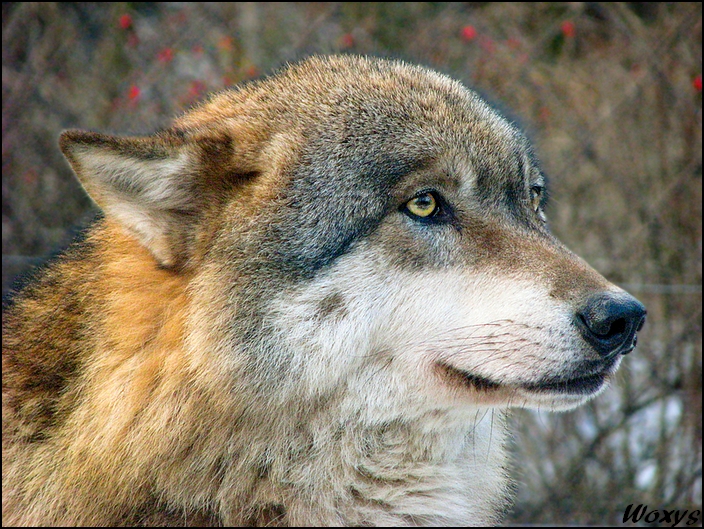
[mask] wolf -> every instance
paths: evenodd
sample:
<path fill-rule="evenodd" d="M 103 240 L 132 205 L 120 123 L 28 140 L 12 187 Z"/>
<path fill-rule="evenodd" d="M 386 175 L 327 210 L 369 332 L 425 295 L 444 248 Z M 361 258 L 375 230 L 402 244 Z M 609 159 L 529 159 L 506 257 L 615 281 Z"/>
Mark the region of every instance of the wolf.
<path fill-rule="evenodd" d="M 498 523 L 511 502 L 506 417 L 512 408 L 571 409 L 599 394 L 634 345 L 647 311 L 635 298 L 609 282 L 550 234 L 545 216 L 546 182 L 530 143 L 517 127 L 458 81 L 424 67 L 395 60 L 347 55 L 310 57 L 259 80 L 217 93 L 152 136 L 124 137 L 73 130 L 61 133 L 60 147 L 84 188 L 104 213 L 85 234 L 13 298 L 3 317 L 3 525 L 294 525 L 481 525 Z"/>

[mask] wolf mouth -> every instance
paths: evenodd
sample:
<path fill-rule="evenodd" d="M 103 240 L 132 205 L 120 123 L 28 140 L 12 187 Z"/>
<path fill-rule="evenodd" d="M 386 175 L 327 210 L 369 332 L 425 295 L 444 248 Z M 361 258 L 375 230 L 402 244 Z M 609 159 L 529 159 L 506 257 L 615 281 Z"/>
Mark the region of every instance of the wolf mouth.
<path fill-rule="evenodd" d="M 603 372 L 580 377 L 565 379 L 553 379 L 534 384 L 527 384 L 523 385 L 524 388 L 535 392 L 546 392 L 567 394 L 574 395 L 588 395 L 594 393 L 600 389 L 606 381 L 608 374 Z"/>
<path fill-rule="evenodd" d="M 568 395 L 589 395 L 597 392 L 605 384 L 611 370 L 607 369 L 600 372 L 569 378 L 547 378 L 541 381 L 532 383 L 518 383 L 504 384 L 479 375 L 474 374 L 443 363 L 438 363 L 439 368 L 449 377 L 477 391 L 484 392 L 491 392 L 502 388 L 527 390 L 534 393 L 554 393 Z"/>

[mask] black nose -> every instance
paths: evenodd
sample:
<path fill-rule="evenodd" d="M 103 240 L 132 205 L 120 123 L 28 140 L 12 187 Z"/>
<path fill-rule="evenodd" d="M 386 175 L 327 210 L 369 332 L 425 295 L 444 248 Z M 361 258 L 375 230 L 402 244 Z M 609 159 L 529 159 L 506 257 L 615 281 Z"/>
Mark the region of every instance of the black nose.
<path fill-rule="evenodd" d="M 584 305 L 577 313 L 577 323 L 584 338 L 599 354 L 605 357 L 612 357 L 618 354 L 628 354 L 635 347 L 637 339 L 636 334 L 642 327 L 645 321 L 646 309 L 638 300 L 624 292 L 617 293 L 605 292 L 590 297 Z"/>

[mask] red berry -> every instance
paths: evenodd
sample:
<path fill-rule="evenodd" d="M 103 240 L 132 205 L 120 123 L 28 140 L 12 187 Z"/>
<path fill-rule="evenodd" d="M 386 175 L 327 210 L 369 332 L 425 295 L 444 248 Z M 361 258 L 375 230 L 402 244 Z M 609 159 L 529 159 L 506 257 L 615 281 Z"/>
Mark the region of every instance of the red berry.
<path fill-rule="evenodd" d="M 119 17 L 119 25 L 121 29 L 126 30 L 132 27 L 133 21 L 131 15 L 127 14 L 125 14 Z"/>
<path fill-rule="evenodd" d="M 135 101 L 139 98 L 141 94 L 141 90 L 135 85 L 131 85 L 130 88 L 128 92 L 128 97 L 131 101 Z"/>
<path fill-rule="evenodd" d="M 561 30 L 564 37 L 567 38 L 573 38 L 575 35 L 575 24 L 571 21 L 564 21 L 561 26 Z"/>
<path fill-rule="evenodd" d="M 693 82 L 693 86 L 694 88 L 697 92 L 701 92 L 702 90 L 702 77 L 703 76 L 699 75 L 694 78 Z"/>
<path fill-rule="evenodd" d="M 475 39 L 477 35 L 476 29 L 472 25 L 468 25 L 463 27 L 461 31 L 461 37 L 465 42 L 469 42 Z"/>

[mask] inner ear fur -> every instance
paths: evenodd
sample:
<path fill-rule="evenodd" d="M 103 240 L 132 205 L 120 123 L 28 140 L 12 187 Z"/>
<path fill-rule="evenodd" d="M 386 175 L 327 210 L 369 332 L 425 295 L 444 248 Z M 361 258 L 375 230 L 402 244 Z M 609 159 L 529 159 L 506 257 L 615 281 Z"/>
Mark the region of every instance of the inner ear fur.
<path fill-rule="evenodd" d="M 223 191 L 225 183 L 221 181 L 230 170 L 234 156 L 232 142 L 228 137 L 215 135 L 192 137 L 185 133 L 172 130 L 145 137 L 122 137 L 75 130 L 62 132 L 59 142 L 60 147 L 86 191 L 107 216 L 115 219 L 145 247 L 150 251 L 161 267 L 169 268 L 183 268 L 192 254 L 196 228 L 205 207 L 214 199 L 213 195 Z"/>

